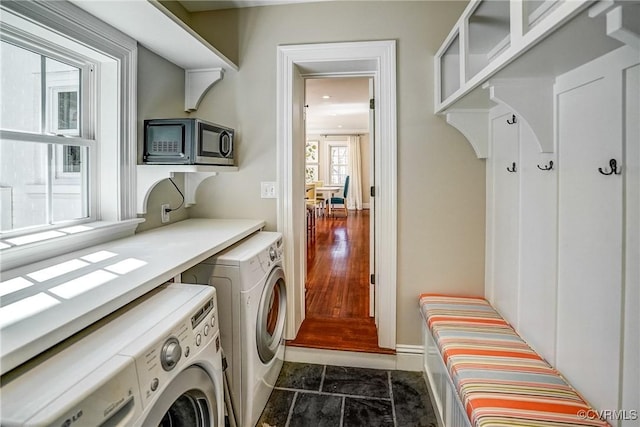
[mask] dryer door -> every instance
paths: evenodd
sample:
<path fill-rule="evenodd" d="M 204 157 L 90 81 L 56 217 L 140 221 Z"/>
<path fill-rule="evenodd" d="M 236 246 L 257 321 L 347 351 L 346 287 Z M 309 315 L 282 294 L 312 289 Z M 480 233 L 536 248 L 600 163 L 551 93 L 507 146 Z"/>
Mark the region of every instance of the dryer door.
<path fill-rule="evenodd" d="M 283 338 L 285 324 L 286 306 L 286 291 L 284 271 L 279 265 L 271 271 L 268 277 L 259 303 L 256 330 L 256 340 L 258 353 L 261 360 L 265 364 L 270 362 L 275 356 Z"/>
<path fill-rule="evenodd" d="M 205 427 L 218 426 L 218 412 L 215 388 L 213 382 L 209 376 L 203 369 L 193 366 L 186 369 L 174 378 L 158 399 L 144 421 L 142 425 L 165 427 L 163 426 L 182 427 Z"/>

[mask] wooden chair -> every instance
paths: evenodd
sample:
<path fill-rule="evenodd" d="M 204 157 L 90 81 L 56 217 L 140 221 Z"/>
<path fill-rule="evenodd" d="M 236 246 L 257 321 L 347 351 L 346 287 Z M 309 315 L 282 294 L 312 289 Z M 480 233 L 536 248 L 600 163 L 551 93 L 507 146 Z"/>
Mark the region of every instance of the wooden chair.
<path fill-rule="evenodd" d="M 314 182 L 311 187 L 306 191 L 305 202 L 308 210 L 311 209 L 314 215 L 314 221 L 317 216 L 319 212 L 323 207 L 322 203 L 318 199 L 316 188 L 317 185 Z"/>

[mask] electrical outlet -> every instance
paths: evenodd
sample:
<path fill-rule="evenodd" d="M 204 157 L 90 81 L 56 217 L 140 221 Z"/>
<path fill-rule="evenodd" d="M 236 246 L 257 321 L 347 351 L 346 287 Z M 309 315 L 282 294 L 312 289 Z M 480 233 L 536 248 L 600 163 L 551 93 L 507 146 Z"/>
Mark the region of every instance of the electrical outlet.
<path fill-rule="evenodd" d="M 277 198 L 276 182 L 261 182 L 261 198 Z"/>
<path fill-rule="evenodd" d="M 170 211 L 169 213 L 170 208 L 170 204 L 162 204 L 161 207 L 161 221 L 162 223 L 166 223 L 170 221 Z"/>

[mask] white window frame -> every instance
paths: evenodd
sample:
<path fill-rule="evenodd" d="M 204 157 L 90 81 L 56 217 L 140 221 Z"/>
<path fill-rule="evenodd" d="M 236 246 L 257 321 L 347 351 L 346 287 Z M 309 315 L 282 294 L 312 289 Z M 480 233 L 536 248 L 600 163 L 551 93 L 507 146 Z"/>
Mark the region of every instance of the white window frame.
<path fill-rule="evenodd" d="M 326 185 L 339 185 L 337 184 L 333 184 L 331 180 L 332 156 L 331 157 L 333 147 L 346 147 L 347 151 L 347 155 L 349 155 L 348 148 L 348 141 L 344 140 L 327 140 L 325 146 L 325 154 L 324 158 L 326 159 L 324 170 L 325 182 Z M 348 166 L 348 160 L 347 165 Z"/>
<path fill-rule="evenodd" d="M 82 228 L 56 227 L 31 235 L 3 235 L 0 241 L 1 270 L 6 271 L 13 268 L 94 244 L 100 243 L 133 234 L 138 223 L 143 222 L 136 216 L 136 123 L 137 44 L 134 40 L 67 1 L 43 2 L 29 2 L 8 0 L 2 2 L 0 8 L 3 31 L 10 30 L 27 38 L 32 36 L 52 44 L 67 45 L 69 39 L 75 40 L 74 51 L 79 55 L 89 58 L 96 63 L 96 85 L 94 89 L 98 106 L 95 112 L 96 127 L 93 136 L 98 143 L 93 151 L 91 178 L 95 199 L 93 216 Z M 39 142 L 48 142 L 49 135 L 35 135 Z M 38 240 L 38 235 L 43 235 L 46 239 Z"/>
<path fill-rule="evenodd" d="M 3 136 L 31 143 L 44 143 L 49 145 L 47 163 L 52 166 L 45 181 L 28 186 L 29 194 L 42 196 L 48 193 L 69 194 L 83 193 L 82 207 L 83 217 L 78 219 L 37 225 L 27 228 L 2 232 L 2 238 L 8 238 L 64 226 L 96 221 L 97 205 L 93 186 L 95 179 L 90 178 L 86 172 L 64 172 L 64 146 L 86 147 L 81 156 L 88 157 L 83 153 L 95 151 L 98 147 L 94 137 L 93 117 L 95 108 L 95 80 L 92 76 L 96 65 L 92 60 L 76 54 L 67 46 L 56 46 L 31 34 L 25 34 L 6 24 L 2 31 L 2 41 L 31 52 L 36 55 L 67 64 L 78 69 L 80 79 L 76 82 L 68 78 L 60 78 L 56 81 L 51 81 L 49 74 L 39 77 L 37 84 L 42 90 L 41 95 L 46 93 L 47 107 L 39 114 L 45 116 L 44 127 L 39 135 L 46 135 L 46 141 L 41 141 L 28 132 L 2 132 Z M 76 128 L 72 130 L 59 130 L 56 124 L 58 116 L 57 93 L 75 89 L 80 118 Z M 89 163 L 98 160 L 97 156 L 84 159 L 90 171 L 95 165 Z M 81 192 L 77 187 L 80 183 L 85 189 Z M 48 83 L 43 88 L 43 79 Z M 46 210 L 50 211 L 51 205 Z M 36 100 L 41 103 L 42 99 Z"/>

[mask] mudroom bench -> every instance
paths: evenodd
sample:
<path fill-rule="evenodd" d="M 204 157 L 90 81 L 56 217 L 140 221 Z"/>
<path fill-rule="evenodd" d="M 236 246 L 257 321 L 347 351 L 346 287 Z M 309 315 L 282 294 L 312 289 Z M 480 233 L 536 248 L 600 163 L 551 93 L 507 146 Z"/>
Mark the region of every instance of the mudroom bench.
<path fill-rule="evenodd" d="M 483 427 L 513 425 L 542 426 L 561 425 L 584 426 L 609 426 L 596 416 L 596 412 L 562 376 L 529 346 L 486 300 L 480 298 L 422 294 L 419 299 L 420 311 L 423 317 L 424 357 L 423 367 L 433 403 L 441 425 L 448 427 Z"/>

